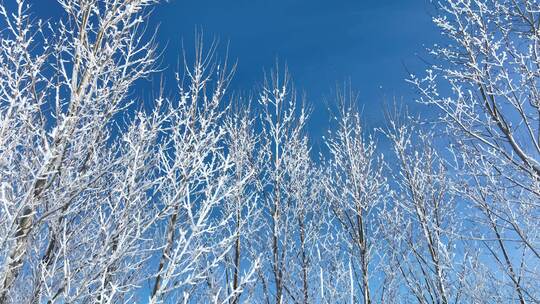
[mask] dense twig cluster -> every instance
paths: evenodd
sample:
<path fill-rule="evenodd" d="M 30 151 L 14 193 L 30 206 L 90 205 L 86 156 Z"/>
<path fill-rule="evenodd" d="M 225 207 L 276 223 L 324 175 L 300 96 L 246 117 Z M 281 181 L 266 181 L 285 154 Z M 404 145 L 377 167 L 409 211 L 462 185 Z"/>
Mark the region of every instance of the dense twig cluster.
<path fill-rule="evenodd" d="M 447 39 L 431 51 L 437 61 L 424 78 L 410 77 L 419 92 L 420 102 L 437 109 L 441 114 L 432 128 L 403 113 L 388 115 L 387 126 L 369 135 L 362 127 L 354 94 L 347 88 L 337 95 L 335 115 L 318 159 L 314 158 L 306 126 L 310 110 L 297 97 L 287 71 L 273 71 L 253 100 L 229 97 L 227 90 L 235 67 L 218 60 L 216 43 L 205 49 L 199 36 L 193 60 L 185 59 L 185 72 L 177 77 L 178 90 L 171 98 L 158 91 L 153 100 L 135 100 L 137 81 L 160 72 L 155 35 L 145 33 L 144 21 L 154 0 L 59 0 L 66 17 L 53 23 L 33 22 L 25 0 L 14 0 L 14 11 L 0 3 L 0 186 L 0 303 L 117 303 L 122 302 L 179 303 L 524 303 L 540 301 L 540 231 L 538 223 L 540 207 L 540 4 L 532 0 L 445 0 L 438 4 L 439 16 L 433 19 Z M 388 143 L 391 149 L 381 152 L 375 137 Z"/>

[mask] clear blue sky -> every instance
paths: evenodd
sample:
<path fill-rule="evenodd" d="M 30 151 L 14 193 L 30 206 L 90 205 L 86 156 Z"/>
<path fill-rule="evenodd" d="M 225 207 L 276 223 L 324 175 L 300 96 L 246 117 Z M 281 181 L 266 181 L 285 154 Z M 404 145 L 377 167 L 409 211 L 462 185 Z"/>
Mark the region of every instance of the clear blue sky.
<path fill-rule="evenodd" d="M 233 59 L 238 59 L 238 69 L 232 86 L 233 90 L 249 90 L 262 81 L 263 71 L 271 69 L 277 58 L 288 65 L 298 89 L 305 92 L 313 108 L 310 130 L 315 138 L 320 137 L 327 126 L 325 101 L 332 97 L 336 85 L 350 79 L 354 89 L 359 91 L 361 106 L 366 125 L 375 126 L 381 124 L 383 100 L 396 97 L 411 101 L 415 95 L 414 89 L 403 80 L 407 77 L 407 69 L 420 75 L 427 65 L 418 58 L 427 58 L 425 49 L 438 39 L 437 32 L 431 21 L 432 6 L 428 0 L 170 0 L 157 6 L 150 21 L 151 28 L 160 23 L 158 39 L 163 46 L 167 45 L 163 64 L 176 69 L 182 38 L 187 47 L 193 46 L 193 34 L 196 28 L 201 28 L 209 39 L 216 35 L 224 44 L 230 41 L 230 54 Z M 52 0 L 30 1 L 40 17 L 55 17 L 58 12 L 58 4 Z"/>
<path fill-rule="evenodd" d="M 182 36 L 187 45 L 191 44 L 194 30 L 199 25 L 208 36 L 216 35 L 224 42 L 230 41 L 230 52 L 233 58 L 238 58 L 238 70 L 232 88 L 250 89 L 263 78 L 263 71 L 272 68 L 277 57 L 288 65 L 298 89 L 306 92 L 308 100 L 313 105 L 312 126 L 313 137 L 319 137 L 327 126 L 325 99 L 331 98 L 336 85 L 350 79 L 354 89 L 359 91 L 363 115 L 368 125 L 378 125 L 382 118 L 382 105 L 384 98 L 401 97 L 412 100 L 415 91 L 404 80 L 407 76 L 407 69 L 420 74 L 426 66 L 418 57 L 426 58 L 425 48 L 433 43 L 438 37 L 430 15 L 433 10 L 428 0 L 194 0 L 172 0 L 156 10 L 154 19 L 161 21 L 161 39 L 169 41 L 168 52 L 168 62 L 175 62 L 176 54 Z"/>

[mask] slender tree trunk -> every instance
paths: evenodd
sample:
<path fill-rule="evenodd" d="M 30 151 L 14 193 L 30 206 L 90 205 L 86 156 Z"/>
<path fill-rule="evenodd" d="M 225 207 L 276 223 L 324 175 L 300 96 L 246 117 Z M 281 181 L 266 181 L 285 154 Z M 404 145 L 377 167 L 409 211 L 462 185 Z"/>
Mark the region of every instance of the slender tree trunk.
<path fill-rule="evenodd" d="M 309 302 L 309 297 L 308 274 L 308 264 L 309 262 L 307 258 L 305 246 L 305 230 L 303 220 L 303 216 L 300 216 L 298 220 L 300 229 L 300 234 L 302 261 L 303 288 L 303 302 L 304 304 L 308 304 Z"/>
<path fill-rule="evenodd" d="M 156 302 L 160 295 L 160 292 L 159 292 L 163 278 L 162 272 L 164 268 L 169 255 L 172 248 L 175 237 L 175 227 L 178 215 L 179 210 L 179 206 L 176 206 L 173 214 L 170 218 L 168 223 L 167 232 L 166 246 L 164 249 L 160 259 L 159 265 L 157 270 L 157 274 L 151 294 L 150 299 L 151 297 L 151 303 L 156 303 Z"/>
<path fill-rule="evenodd" d="M 235 244 L 234 270 L 233 285 L 233 292 L 235 293 L 233 297 L 232 304 L 238 304 L 239 302 L 240 294 L 236 293 L 239 286 L 239 277 L 241 249 L 240 228 L 240 218 L 241 216 L 239 207 L 237 208 L 236 221 L 237 219 L 236 228 L 236 232 L 237 234 Z"/>
<path fill-rule="evenodd" d="M 360 255 L 362 272 L 362 276 L 363 296 L 365 304 L 371 304 L 370 290 L 369 283 L 369 268 L 368 270 L 369 259 L 367 249 L 367 244 L 365 228 L 363 222 L 363 217 L 362 210 L 359 210 L 359 214 L 357 216 L 358 229 L 359 237 L 358 235 L 359 241 Z"/>

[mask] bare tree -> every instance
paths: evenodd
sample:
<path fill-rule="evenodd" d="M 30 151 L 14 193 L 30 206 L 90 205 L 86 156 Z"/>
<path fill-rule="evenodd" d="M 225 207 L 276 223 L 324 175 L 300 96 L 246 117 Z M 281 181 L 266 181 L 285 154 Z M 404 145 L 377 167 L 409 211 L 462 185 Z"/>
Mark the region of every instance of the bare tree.
<path fill-rule="evenodd" d="M 260 231 L 261 215 L 261 207 L 258 200 L 259 196 L 258 177 L 262 161 L 257 150 L 259 138 L 255 133 L 254 127 L 255 119 L 252 114 L 251 106 L 243 104 L 244 99 L 240 98 L 235 103 L 234 108 L 223 124 L 227 134 L 225 140 L 229 155 L 233 163 L 232 169 L 233 173 L 232 182 L 236 185 L 232 194 L 225 202 L 222 209 L 223 213 L 232 215 L 232 222 L 217 236 L 221 238 L 230 235 L 234 235 L 234 246 L 214 275 L 210 282 L 213 288 L 221 292 L 223 298 L 227 297 L 229 303 L 238 304 L 243 299 L 248 302 L 253 295 L 256 279 L 256 275 L 260 261 L 260 254 L 255 242 L 256 236 Z M 242 272 L 250 271 L 250 275 L 242 276 Z"/>
<path fill-rule="evenodd" d="M 26 1 L 16 1 L 17 9 L 12 15 L 2 4 L 0 10 L 6 30 L 2 32 L 0 91 L 0 112 L 2 124 L 0 138 L 0 166 L 3 189 L 2 210 L 0 214 L 1 245 L 0 258 L 1 269 L 0 302 L 19 301 L 28 298 L 70 301 L 106 293 L 99 290 L 99 279 L 106 284 L 114 280 L 110 274 L 123 259 L 114 257 L 109 265 L 95 263 L 106 253 L 115 255 L 119 242 L 127 242 L 122 249 L 132 253 L 137 233 L 145 234 L 146 216 L 141 214 L 142 227 L 135 232 L 135 225 L 114 226 L 112 219 L 126 222 L 127 210 L 112 210 L 127 203 L 123 199 L 129 196 L 134 207 L 148 204 L 147 193 L 153 186 L 150 180 L 152 162 L 147 161 L 158 132 L 159 118 L 142 114 L 128 122 L 125 137 L 118 136 L 114 118 L 133 102 L 127 97 L 134 82 L 155 70 L 155 49 L 152 38 L 142 39 L 144 30 L 141 25 L 147 8 L 153 1 L 136 1 L 101 1 L 101 11 L 92 3 L 84 1 L 59 1 L 67 14 L 67 20 L 46 26 L 41 23 L 33 24 L 30 20 Z M 125 266 L 126 279 L 135 270 Z M 133 176 L 135 180 L 122 180 L 126 174 Z M 115 196 L 120 189 L 124 189 L 123 198 Z M 134 132 L 144 133 L 146 138 L 139 138 Z M 98 232 L 100 228 L 107 232 L 106 238 Z M 116 288 L 121 289 L 124 283 L 119 283 L 108 294 Z M 134 146 L 125 147 L 130 140 Z"/>
<path fill-rule="evenodd" d="M 222 233 L 233 221 L 232 214 L 217 212 L 232 194 L 243 188 L 246 178 L 233 179 L 233 159 L 225 152 L 224 129 L 220 126 L 224 113 L 221 101 L 232 73 L 225 64 L 218 65 L 215 59 L 216 44 L 204 53 L 201 40 L 197 42 L 194 68 L 187 70 L 185 79 L 178 79 L 178 98 L 157 97 L 148 112 L 142 104 L 137 108 L 130 96 L 134 82 L 156 71 L 156 51 L 152 36 L 145 35 L 143 24 L 148 7 L 156 1 L 143 0 L 123 1 L 104 0 L 100 1 L 60 1 L 67 19 L 48 25 L 30 23 L 25 1 L 17 1 L 18 9 L 13 15 L 1 4 L 0 8 L 7 30 L 2 32 L 2 46 L 0 58 L 1 174 L 2 183 L 0 221 L 1 240 L 0 263 L 1 271 L 0 302 L 120 302 L 137 300 L 144 285 L 149 285 L 150 302 L 160 302 L 169 296 L 190 301 L 204 298 L 207 292 L 193 287 L 207 279 L 233 246 L 236 233 Z M 246 268 L 236 285 L 235 294 L 253 276 L 255 268 Z M 213 297 L 212 302 L 227 302 L 219 297 Z"/>
<path fill-rule="evenodd" d="M 312 289 L 310 286 L 312 269 L 313 244 L 317 241 L 317 214 L 314 208 L 318 193 L 315 177 L 316 171 L 310 157 L 310 147 L 304 130 L 307 118 L 305 107 L 296 100 L 296 94 L 292 88 L 287 70 L 282 75 L 277 70 L 266 83 L 258 100 L 262 108 L 261 120 L 263 124 L 261 139 L 262 156 L 264 160 L 261 180 L 265 218 L 264 230 L 261 235 L 261 245 L 265 264 L 260 275 L 264 292 L 268 302 L 282 303 L 291 301 L 295 303 L 309 303 Z"/>
<path fill-rule="evenodd" d="M 393 205 L 388 207 L 381 217 L 385 220 L 383 226 L 384 233 L 388 242 L 389 257 L 393 271 L 398 270 L 411 294 L 419 303 L 447 303 L 459 301 L 457 286 L 453 282 L 458 281 L 455 277 L 459 271 L 460 261 L 455 248 L 458 244 L 461 223 L 457 220 L 457 202 L 451 190 L 452 181 L 448 176 L 444 161 L 433 147 L 436 143 L 431 134 L 423 132 L 400 122 L 399 117 L 389 119 L 389 130 L 385 132 L 392 144 L 398 165 L 392 179 L 397 184 L 392 196 Z"/>
<path fill-rule="evenodd" d="M 335 246 L 346 251 L 353 262 L 351 266 L 355 276 L 361 277 L 358 286 L 362 296 L 358 296 L 351 288 L 351 298 L 356 302 L 361 300 L 365 303 L 373 303 L 373 291 L 371 273 L 374 252 L 378 243 L 376 239 L 377 221 L 376 217 L 377 210 L 384 202 L 388 187 L 383 172 L 383 157 L 376 155 L 376 142 L 371 138 L 366 136 L 362 128 L 358 111 L 354 110 L 355 97 L 350 89 L 350 88 L 338 93 L 338 103 L 337 130 L 331 133 L 326 143 L 329 151 L 330 159 L 326 161 L 325 166 L 328 172 L 323 184 L 325 195 L 334 216 L 343 231 L 340 235 L 345 239 L 339 239 Z"/>
<path fill-rule="evenodd" d="M 527 0 L 446 0 L 438 2 L 439 15 L 433 19 L 447 40 L 430 51 L 438 61 L 423 78 L 411 77 L 421 96 L 420 102 L 438 110 L 437 124 L 430 125 L 406 115 L 391 116 L 380 140 L 363 128 L 351 89 L 338 93 L 337 112 L 318 161 L 314 161 L 307 126 L 308 116 L 305 104 L 298 99 L 287 72 L 275 71 L 265 82 L 254 104 L 240 99 L 233 109 L 228 99 L 228 87 L 236 67 L 218 58 L 216 41 L 205 48 L 202 35 L 197 35 L 195 53 L 183 55 L 185 71 L 176 75 L 177 90 L 166 96 L 163 83 L 147 100 L 139 99 L 137 83 L 160 72 L 155 34 L 146 33 L 145 22 L 155 0 L 58 0 L 65 14 L 55 22 L 34 21 L 26 0 L 13 0 L 13 7 L 0 3 L 0 135 L 0 303 L 121 303 L 125 302 L 242 303 L 465 303 L 540 302 L 540 230 L 538 226 L 540 191 L 540 101 L 539 78 L 540 4 Z M 393 153 L 383 155 L 378 141 L 387 139 Z"/>
<path fill-rule="evenodd" d="M 540 147 L 538 143 L 540 131 L 538 73 L 539 4 L 535 1 L 522 0 L 480 1 L 459 1 L 450 0 L 439 3 L 439 15 L 433 19 L 447 39 L 444 44 L 435 47 L 432 51 L 438 61 L 423 79 L 413 77 L 411 81 L 417 86 L 421 95 L 421 102 L 438 108 L 441 112 L 440 121 L 444 123 L 448 135 L 455 139 L 452 152 L 460 163 L 460 193 L 479 211 L 471 217 L 478 225 L 473 237 L 486 256 L 491 257 L 496 267 L 489 267 L 493 279 L 499 282 L 498 290 L 505 290 L 506 297 L 505 301 L 516 300 L 522 303 L 540 301 L 540 295 L 537 288 L 539 259 L 539 232 L 537 223 L 538 205 L 538 177 L 540 173 Z"/>
<path fill-rule="evenodd" d="M 223 208 L 226 202 L 243 192 L 245 185 L 252 173 L 242 171 L 237 167 L 245 165 L 235 149 L 231 145 L 230 154 L 225 152 L 226 136 L 226 129 L 222 127 L 224 111 L 220 108 L 222 98 L 232 74 L 227 68 L 227 64 L 218 64 L 213 59 L 217 44 L 212 44 L 207 52 L 202 51 L 202 36 L 196 50 L 194 67 L 186 72 L 187 85 L 182 84 L 180 78 L 180 97 L 172 111 L 169 135 L 160 150 L 160 170 L 164 181 L 160 186 L 159 193 L 165 238 L 159 238 L 160 242 L 159 265 L 152 280 L 151 303 L 161 302 L 168 295 L 185 302 L 200 301 L 210 301 L 216 303 L 226 303 L 241 291 L 241 287 L 254 274 L 255 268 L 247 270 L 242 282 L 237 282 L 232 293 L 223 298 L 227 291 L 223 290 L 208 290 L 200 287 L 206 282 L 212 287 L 211 281 L 212 273 L 218 270 L 238 239 L 238 229 L 228 230 L 228 226 L 242 224 L 237 221 L 238 214 Z M 212 76 L 216 77 L 216 81 L 209 81 Z M 257 267 L 257 262 L 250 266 Z"/>

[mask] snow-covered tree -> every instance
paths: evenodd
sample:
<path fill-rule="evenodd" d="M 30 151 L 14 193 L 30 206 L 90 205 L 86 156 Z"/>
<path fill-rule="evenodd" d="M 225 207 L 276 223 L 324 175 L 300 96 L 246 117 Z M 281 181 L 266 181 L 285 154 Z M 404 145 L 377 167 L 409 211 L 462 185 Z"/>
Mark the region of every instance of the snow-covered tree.
<path fill-rule="evenodd" d="M 410 77 L 424 103 L 434 114 L 419 120 L 401 112 L 389 118 L 387 127 L 373 133 L 364 128 L 350 88 L 338 94 L 336 112 L 316 160 L 309 132 L 307 106 L 298 98 L 287 71 L 271 73 L 254 100 L 230 97 L 227 92 L 236 67 L 219 58 L 217 42 L 205 46 L 202 35 L 197 35 L 194 54 L 182 53 L 185 69 L 169 82 L 160 60 L 154 32 L 148 32 L 145 23 L 156 0 L 57 0 L 64 12 L 60 19 L 43 22 L 34 18 L 27 0 L 0 1 L 0 270 L 0 303 L 122 303 L 126 302 L 173 303 L 430 303 L 540 302 L 540 230 L 538 224 L 540 193 L 540 97 L 539 80 L 540 3 L 530 0 L 445 0 L 437 2 L 438 14 L 433 20 L 446 39 L 431 50 L 435 63 L 423 78 Z M 148 94 L 140 94 L 152 76 L 165 80 Z M 176 91 L 165 86 L 176 81 Z"/>
<path fill-rule="evenodd" d="M 421 94 L 420 102 L 441 110 L 440 120 L 444 125 L 449 136 L 454 139 L 451 149 L 459 164 L 460 193 L 477 211 L 468 218 L 478 224 L 472 236 L 476 240 L 484 255 L 491 258 L 488 267 L 491 279 L 502 295 L 503 301 L 534 302 L 540 301 L 540 293 L 536 287 L 538 280 L 540 235 L 537 223 L 539 194 L 540 154 L 539 136 L 540 132 L 538 43 L 539 35 L 540 5 L 537 1 L 523 0 L 476 0 L 466 1 L 449 0 L 438 3 L 439 15 L 433 19 L 445 38 L 444 43 L 435 46 L 431 51 L 436 61 L 424 78 L 411 78 Z"/>
<path fill-rule="evenodd" d="M 337 130 L 331 133 L 326 143 L 329 151 L 330 159 L 326 161 L 324 165 L 327 171 L 327 175 L 323 183 L 327 203 L 338 226 L 343 231 L 334 246 L 346 252 L 346 259 L 350 264 L 350 270 L 359 281 L 349 288 L 350 299 L 356 302 L 370 303 L 374 301 L 373 294 L 373 281 L 375 277 L 371 275 L 375 253 L 379 243 L 377 237 L 377 212 L 383 204 L 388 191 L 388 186 L 383 173 L 383 156 L 377 156 L 376 145 L 375 141 L 364 133 L 360 120 L 360 113 L 354 109 L 356 98 L 350 88 L 346 88 L 338 94 L 338 101 Z"/>
<path fill-rule="evenodd" d="M 224 202 L 241 189 L 247 178 L 235 179 L 232 168 L 237 164 L 225 150 L 225 130 L 221 125 L 224 113 L 222 100 L 232 73 L 225 63 L 217 64 L 214 44 L 206 52 L 198 40 L 193 68 L 187 69 L 183 79 L 178 79 L 178 97 L 165 98 L 158 92 L 155 100 L 142 103 L 133 97 L 134 83 L 156 71 L 156 49 L 152 35 L 145 35 L 143 22 L 153 0 L 105 0 L 101 1 L 60 1 L 66 18 L 50 24 L 31 23 L 26 1 L 16 1 L 17 9 L 13 14 L 0 4 L 0 10 L 6 30 L 2 32 L 0 63 L 0 110 L 1 130 L 0 157 L 1 199 L 0 226 L 2 246 L 0 250 L 0 302 L 113 302 L 136 301 L 147 294 L 150 302 L 161 302 L 172 297 L 185 301 L 205 299 L 209 293 L 198 288 L 222 262 L 234 243 L 236 232 L 222 233 L 234 221 L 233 213 L 219 213 Z M 254 273 L 254 269 L 244 268 L 235 287 L 237 293 Z M 227 301 L 216 295 L 211 302 Z"/>
<path fill-rule="evenodd" d="M 385 242 L 385 262 L 382 268 L 387 278 L 401 285 L 398 299 L 408 299 L 422 303 L 448 303 L 458 301 L 468 301 L 463 293 L 464 275 L 463 258 L 468 258 L 469 251 L 463 249 L 460 235 L 463 229 L 456 197 L 445 159 L 440 156 L 435 148 L 436 142 L 433 134 L 417 129 L 414 125 L 402 120 L 415 121 L 411 116 L 399 117 L 397 113 L 389 121 L 387 130 L 383 131 L 391 142 L 397 165 L 392 170 L 391 178 L 395 186 L 391 195 L 392 199 L 380 216 L 383 223 L 381 227 L 381 241 Z"/>
<path fill-rule="evenodd" d="M 56 300 L 71 301 L 92 298 L 108 301 L 112 296 L 120 296 L 136 279 L 145 242 L 141 242 L 153 215 L 132 213 L 151 203 L 149 195 L 154 187 L 153 170 L 155 163 L 149 160 L 164 118 L 153 114 L 144 114 L 118 119 L 133 102 L 129 95 L 135 81 L 145 77 L 155 70 L 155 49 L 152 37 L 142 39 L 142 22 L 147 7 L 155 1 L 102 1 L 99 6 L 88 1 L 59 1 L 66 13 L 66 19 L 52 24 L 32 23 L 26 1 L 15 1 L 16 10 L 12 12 L 0 4 L 2 20 L 0 67 L 0 175 L 2 186 L 2 201 L 0 215 L 1 246 L 0 253 L 0 301 Z"/>
<path fill-rule="evenodd" d="M 259 236 L 263 262 L 260 278 L 266 300 L 275 303 L 293 302 L 298 303 L 310 303 L 315 287 L 311 277 L 314 268 L 312 262 L 314 254 L 314 245 L 318 240 L 318 214 L 316 210 L 316 201 L 319 193 L 316 177 L 317 172 L 311 159 L 309 142 L 305 132 L 307 117 L 305 106 L 299 102 L 290 82 L 290 76 L 287 71 L 281 74 L 277 70 L 266 82 L 259 97 L 259 103 L 262 108 L 261 120 L 262 124 L 261 147 L 263 161 L 261 170 L 262 200 L 264 215 L 263 230 Z"/>

